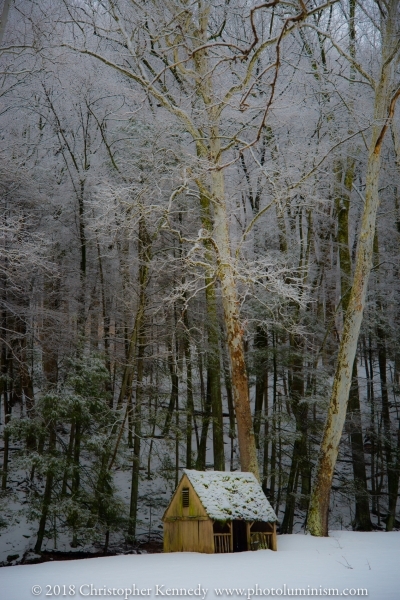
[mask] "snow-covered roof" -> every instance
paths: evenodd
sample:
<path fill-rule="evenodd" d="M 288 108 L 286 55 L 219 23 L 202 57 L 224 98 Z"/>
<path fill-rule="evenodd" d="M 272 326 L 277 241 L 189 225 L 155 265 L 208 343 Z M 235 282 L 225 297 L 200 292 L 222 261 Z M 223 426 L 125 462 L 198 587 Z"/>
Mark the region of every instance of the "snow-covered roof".
<path fill-rule="evenodd" d="M 209 517 L 216 520 L 224 520 L 243 519 L 247 521 L 275 522 L 277 518 L 273 509 L 264 494 L 261 487 L 254 474 L 246 472 L 199 471 L 184 469 L 185 473 L 201 501 Z"/>

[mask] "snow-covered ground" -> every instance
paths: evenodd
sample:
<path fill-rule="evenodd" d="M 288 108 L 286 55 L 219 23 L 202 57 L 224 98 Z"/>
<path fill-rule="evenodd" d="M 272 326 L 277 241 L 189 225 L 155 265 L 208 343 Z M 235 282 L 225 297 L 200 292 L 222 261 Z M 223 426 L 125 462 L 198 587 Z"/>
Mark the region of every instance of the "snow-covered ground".
<path fill-rule="evenodd" d="M 400 532 L 357 533 L 345 531 L 333 531 L 328 538 L 315 538 L 303 534 L 278 536 L 278 552 L 262 551 L 223 555 L 206 555 L 191 553 L 117 556 L 113 557 L 0 568 L 0 600 L 26 600 L 30 598 L 63 597 L 108 597 L 125 598 L 136 597 L 163 598 L 188 596 L 196 600 L 209 600 L 219 597 L 233 599 L 300 595 L 319 596 L 334 595 L 333 590 L 338 590 L 338 595 L 347 596 L 367 595 L 374 600 L 398 600 L 400 596 Z M 231 594 L 217 592 L 224 589 L 232 590 Z"/>

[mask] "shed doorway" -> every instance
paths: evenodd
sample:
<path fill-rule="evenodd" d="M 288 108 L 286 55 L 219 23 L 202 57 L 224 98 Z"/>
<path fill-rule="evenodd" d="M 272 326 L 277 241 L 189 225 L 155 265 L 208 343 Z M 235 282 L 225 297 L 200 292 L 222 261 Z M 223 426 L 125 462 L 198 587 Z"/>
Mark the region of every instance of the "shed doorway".
<path fill-rule="evenodd" d="M 232 520 L 233 544 L 233 552 L 242 552 L 248 550 L 247 535 L 247 529 L 246 522 L 242 520 Z"/>

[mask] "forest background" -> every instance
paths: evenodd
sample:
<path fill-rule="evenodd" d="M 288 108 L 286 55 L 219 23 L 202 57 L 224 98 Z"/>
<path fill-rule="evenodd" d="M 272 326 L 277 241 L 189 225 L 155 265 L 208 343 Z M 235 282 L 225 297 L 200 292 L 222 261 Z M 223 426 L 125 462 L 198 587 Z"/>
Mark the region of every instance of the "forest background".
<path fill-rule="evenodd" d="M 144 538 L 161 539 L 160 518 L 183 469 L 250 470 L 257 475 L 279 518 L 281 534 L 301 530 L 322 496 L 330 527 L 364 530 L 400 528 L 396 511 L 400 469 L 400 347 L 399 343 L 400 127 L 396 101 L 400 92 L 400 4 L 398 0 L 274 1 L 258 4 L 242 0 L 140 0 L 60 0 L 54 1 L 4 0 L 1 21 L 0 153 L 1 219 L 0 230 L 1 458 L 0 534 L 25 518 L 32 526 L 31 549 L 129 547 Z M 322 494 L 332 411 L 346 421 L 334 427 L 340 454 L 329 458 L 332 480 Z M 309 528 L 320 535 L 322 530 L 309 518 Z M 312 472 L 317 473 L 312 496 Z"/>

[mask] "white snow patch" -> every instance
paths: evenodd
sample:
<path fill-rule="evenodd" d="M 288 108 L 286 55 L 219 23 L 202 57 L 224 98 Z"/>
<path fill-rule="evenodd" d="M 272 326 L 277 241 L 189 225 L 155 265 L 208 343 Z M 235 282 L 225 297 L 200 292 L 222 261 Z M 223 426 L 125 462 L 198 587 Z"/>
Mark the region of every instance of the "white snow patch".
<path fill-rule="evenodd" d="M 5 567 L 0 570 L 0 598 L 6 600 L 20 600 L 34 597 L 31 591 L 34 586 L 41 586 L 42 592 L 35 597 L 44 599 L 46 592 L 52 591 L 54 597 L 54 586 L 74 585 L 76 599 L 96 595 L 87 586 L 93 585 L 94 589 L 117 588 L 113 597 L 125 597 L 119 590 L 136 588 L 150 590 L 147 598 L 160 598 L 156 586 L 166 586 L 160 589 L 165 592 L 168 588 L 193 589 L 199 586 L 206 591 L 205 600 L 217 599 L 216 588 L 237 588 L 245 590 L 245 595 L 232 593 L 232 600 L 248 598 L 247 589 L 254 590 L 257 583 L 261 590 L 284 590 L 284 585 L 290 588 L 338 589 L 340 596 L 346 590 L 368 589 L 368 599 L 377 600 L 397 600 L 400 596 L 400 532 L 359 533 L 343 531 L 333 531 L 330 538 L 316 538 L 306 535 L 286 535 L 278 537 L 278 552 L 264 551 L 217 555 L 190 553 L 121 556 L 73 561 L 47 563 L 36 565 Z M 270 592 L 270 596 L 283 595 Z M 103 593 L 95 596 L 100 597 L 107 595 Z M 254 599 L 264 597 L 259 594 Z"/>

